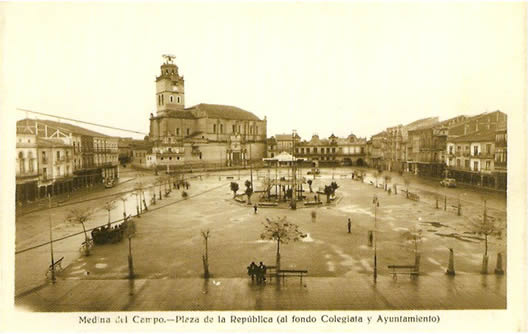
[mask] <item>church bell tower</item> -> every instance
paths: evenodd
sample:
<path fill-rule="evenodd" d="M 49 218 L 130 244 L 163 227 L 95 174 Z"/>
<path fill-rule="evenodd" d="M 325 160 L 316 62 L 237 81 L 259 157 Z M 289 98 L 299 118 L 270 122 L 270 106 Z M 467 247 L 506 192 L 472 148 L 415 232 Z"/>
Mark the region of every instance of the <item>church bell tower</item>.
<path fill-rule="evenodd" d="M 156 95 L 157 115 L 161 116 L 166 114 L 170 111 L 178 111 L 183 110 L 185 106 L 184 93 L 184 77 L 179 75 L 177 65 L 175 65 L 173 61 L 176 56 L 170 55 L 162 55 L 165 60 L 161 67 L 161 73 L 156 79 Z"/>

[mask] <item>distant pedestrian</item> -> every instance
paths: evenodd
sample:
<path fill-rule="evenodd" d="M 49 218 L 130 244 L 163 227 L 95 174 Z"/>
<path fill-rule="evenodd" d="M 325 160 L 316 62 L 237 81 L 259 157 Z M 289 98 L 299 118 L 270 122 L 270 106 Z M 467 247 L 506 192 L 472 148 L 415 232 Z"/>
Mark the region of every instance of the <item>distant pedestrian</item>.
<path fill-rule="evenodd" d="M 251 276 L 251 280 L 254 281 L 255 277 L 256 273 L 257 275 L 257 270 L 258 268 L 254 261 L 252 261 L 250 265 L 247 268 L 248 272 L 248 276 Z"/>
<path fill-rule="evenodd" d="M 351 222 L 350 218 L 348 218 L 348 222 L 347 225 L 348 229 L 348 233 L 351 233 Z"/>

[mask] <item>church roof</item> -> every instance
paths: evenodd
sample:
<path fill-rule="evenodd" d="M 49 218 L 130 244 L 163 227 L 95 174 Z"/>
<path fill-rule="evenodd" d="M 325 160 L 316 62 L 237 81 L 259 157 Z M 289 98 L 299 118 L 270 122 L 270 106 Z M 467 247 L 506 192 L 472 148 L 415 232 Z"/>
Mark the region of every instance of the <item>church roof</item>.
<path fill-rule="evenodd" d="M 184 111 L 202 111 L 210 118 L 230 119 L 235 120 L 252 120 L 257 121 L 261 120 L 257 116 L 250 112 L 244 110 L 237 107 L 224 105 L 208 104 L 202 103 L 186 109 Z"/>

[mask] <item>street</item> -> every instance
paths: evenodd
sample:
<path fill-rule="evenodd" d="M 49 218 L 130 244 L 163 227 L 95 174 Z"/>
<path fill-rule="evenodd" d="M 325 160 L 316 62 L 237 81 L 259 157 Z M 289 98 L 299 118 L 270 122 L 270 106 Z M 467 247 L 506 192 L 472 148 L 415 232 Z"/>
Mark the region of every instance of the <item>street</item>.
<path fill-rule="evenodd" d="M 392 279 L 388 265 L 413 265 L 415 249 L 421 256 L 420 275 L 417 279 L 443 277 L 448 264 L 449 248 L 454 248 L 456 275 L 473 276 L 479 280 L 484 244 L 482 237 L 474 233 L 473 223 L 482 219 L 483 209 L 482 192 L 469 188 L 441 188 L 438 182 L 411 177 L 409 191 L 419 194 L 420 201 L 413 201 L 406 198 L 403 178 L 393 173 L 391 183 L 398 184 L 398 194 L 391 194 L 371 184 L 376 183 L 371 169 L 364 182 L 350 179 L 353 168 L 322 169 L 322 174 L 314 180 L 313 188 L 317 189 L 335 180 L 338 184 L 337 201 L 327 206 L 295 210 L 261 207 L 255 215 L 251 206 L 235 202 L 228 183 L 234 181 L 242 185 L 249 177 L 248 170 L 243 171 L 239 182 L 237 172 L 229 171 L 205 173 L 200 178 L 193 174 L 188 199 L 183 199 L 179 191 L 173 190 L 168 198 L 164 198 L 135 220 L 137 231 L 132 243 L 134 269 L 138 280 L 171 280 L 200 278 L 203 273 L 202 260 L 204 245 L 200 232 L 210 229 L 209 260 L 212 278 L 217 280 L 247 278 L 246 267 L 252 260 L 274 266 L 276 243 L 260 239 L 262 224 L 266 217 L 286 216 L 290 222 L 297 224 L 306 237 L 299 241 L 281 245 L 282 268 L 308 270 L 308 278 L 348 279 L 355 281 L 372 281 L 374 249 L 368 243 L 368 231 L 376 229 L 377 271 L 381 281 Z M 57 285 L 69 280 L 121 280 L 127 277 L 128 241 L 94 247 L 92 254 L 86 257 L 79 253 L 79 247 L 85 236 L 81 234 L 53 243 L 55 260 L 64 256 L 63 265 L 66 269 L 60 274 Z M 83 231 L 81 226 L 64 221 L 69 208 L 65 206 L 17 217 L 16 247 L 18 251 L 49 241 L 49 218 L 53 223 L 53 239 Z M 44 274 L 50 263 L 50 247 L 46 245 L 16 255 L 16 296 L 46 282 Z M 506 194 L 486 193 L 487 214 L 496 221 L 506 222 Z M 499 237 L 489 236 L 489 272 L 492 276 L 498 252 L 502 252 L 504 268 L 506 261 L 506 231 Z M 99 208 L 93 219 L 86 224 L 87 229 L 107 223 L 107 212 L 100 208 L 109 198 L 102 198 L 75 205 Z M 132 180 L 96 194 L 85 195 L 87 199 L 132 190 L 136 181 Z M 123 206 L 121 201 L 117 201 L 117 207 L 110 213 L 113 221 L 122 218 Z M 134 196 L 129 196 L 126 202 L 127 213 L 135 214 L 136 205 Z M 259 189 L 260 177 L 267 174 L 266 168 L 254 172 L 255 189 Z M 144 171 L 141 181 L 151 185 L 156 177 Z M 437 210 L 435 198 L 447 195 L 447 211 L 442 197 Z M 463 215 L 458 216 L 455 207 L 460 197 Z M 372 200 L 376 194 L 380 204 L 375 213 Z M 347 233 L 347 217 L 352 221 L 352 233 Z M 499 293 L 505 301 L 505 285 L 501 284 Z M 401 284 L 410 284 L 409 277 L 401 276 Z M 146 191 L 146 200 L 150 204 L 150 191 Z M 416 244 L 409 234 L 418 235 Z M 311 217 L 311 211 L 316 211 L 315 222 Z M 280 175 L 287 175 L 287 170 L 282 170 Z"/>

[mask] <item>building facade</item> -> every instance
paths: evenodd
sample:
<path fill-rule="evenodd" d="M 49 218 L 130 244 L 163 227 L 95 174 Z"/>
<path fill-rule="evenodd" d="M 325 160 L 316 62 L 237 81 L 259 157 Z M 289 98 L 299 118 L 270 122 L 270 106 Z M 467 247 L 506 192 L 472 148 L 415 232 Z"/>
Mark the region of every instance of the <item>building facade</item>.
<path fill-rule="evenodd" d="M 184 77 L 179 75 L 177 67 L 169 57 L 161 67 L 161 73 L 156 79 L 156 96 L 157 110 L 155 115 L 151 113 L 149 140 L 153 145 L 149 161 L 155 166 L 162 165 L 172 169 L 196 166 L 246 166 L 249 161 L 260 161 L 266 154 L 267 123 L 266 119 L 262 120 L 252 113 L 236 107 L 223 105 L 207 104 L 199 104 L 189 108 L 185 108 Z"/>
<path fill-rule="evenodd" d="M 38 166 L 37 139 L 34 133 L 17 128 L 16 139 L 16 168 L 16 202 L 19 203 L 31 202 L 37 199 L 38 195 L 39 171 Z"/>

